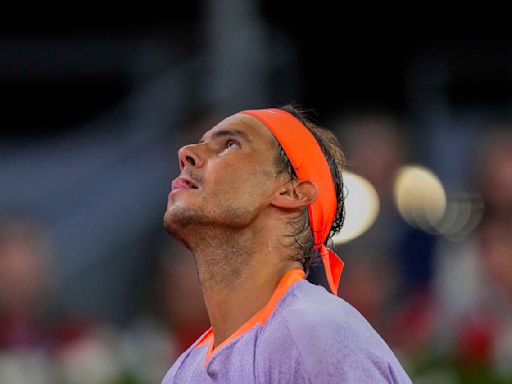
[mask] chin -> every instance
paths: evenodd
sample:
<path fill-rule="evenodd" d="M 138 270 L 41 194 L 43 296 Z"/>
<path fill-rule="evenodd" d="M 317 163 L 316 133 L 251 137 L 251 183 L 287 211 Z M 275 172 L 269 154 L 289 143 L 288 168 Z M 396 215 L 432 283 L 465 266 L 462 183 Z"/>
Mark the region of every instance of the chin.
<path fill-rule="evenodd" d="M 182 215 L 177 214 L 176 209 L 174 208 L 168 208 L 164 214 L 163 219 L 164 228 L 170 233 L 175 231 L 177 229 L 182 226 L 180 223 L 180 216 Z"/>
<path fill-rule="evenodd" d="M 187 231 L 175 218 L 169 210 L 164 213 L 163 220 L 163 225 L 167 233 L 174 238 L 183 243 L 187 242 L 185 237 Z"/>
<path fill-rule="evenodd" d="M 181 240 L 188 236 L 194 235 L 203 230 L 209 228 L 224 228 L 228 230 L 239 230 L 251 224 L 257 215 L 257 211 L 252 211 L 244 207 L 240 208 L 236 208 L 231 206 L 223 206 L 214 208 L 206 209 L 202 206 L 185 206 L 181 204 L 174 203 L 169 205 L 164 215 L 164 226 L 169 234 L 179 240 Z"/>
<path fill-rule="evenodd" d="M 163 225 L 167 233 L 182 244 L 191 251 L 191 245 L 194 241 L 194 238 L 197 237 L 198 233 L 197 229 L 205 219 L 199 212 L 191 210 L 168 209 L 164 214 L 163 219 Z"/>
<path fill-rule="evenodd" d="M 200 210 L 191 208 L 185 208 L 174 205 L 168 207 L 167 211 L 165 212 L 163 220 L 164 226 L 168 233 L 174 236 L 175 233 L 183 231 L 190 231 L 190 228 L 198 224 L 202 223 L 205 219 L 205 215 Z"/>

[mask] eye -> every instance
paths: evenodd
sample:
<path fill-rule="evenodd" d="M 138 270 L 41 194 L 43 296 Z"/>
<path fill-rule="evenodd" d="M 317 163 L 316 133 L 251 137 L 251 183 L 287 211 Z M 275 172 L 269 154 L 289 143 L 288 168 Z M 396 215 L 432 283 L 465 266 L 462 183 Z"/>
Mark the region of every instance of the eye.
<path fill-rule="evenodd" d="M 228 139 L 226 142 L 225 147 L 227 149 L 234 147 L 240 147 L 240 145 L 238 141 L 232 139 Z"/>

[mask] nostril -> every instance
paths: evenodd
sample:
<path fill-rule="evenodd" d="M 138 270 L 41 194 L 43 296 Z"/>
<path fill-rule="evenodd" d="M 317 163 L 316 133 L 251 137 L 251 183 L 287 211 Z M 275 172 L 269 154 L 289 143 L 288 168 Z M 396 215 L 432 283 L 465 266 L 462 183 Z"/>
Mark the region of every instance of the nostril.
<path fill-rule="evenodd" d="M 197 167 L 201 166 L 201 160 L 198 153 L 195 153 L 195 145 L 191 144 L 183 147 L 178 151 L 178 155 L 180 168 L 182 170 L 187 167 Z"/>
<path fill-rule="evenodd" d="M 195 166 L 195 161 L 193 157 L 187 155 L 185 158 L 188 163 L 193 166 Z"/>

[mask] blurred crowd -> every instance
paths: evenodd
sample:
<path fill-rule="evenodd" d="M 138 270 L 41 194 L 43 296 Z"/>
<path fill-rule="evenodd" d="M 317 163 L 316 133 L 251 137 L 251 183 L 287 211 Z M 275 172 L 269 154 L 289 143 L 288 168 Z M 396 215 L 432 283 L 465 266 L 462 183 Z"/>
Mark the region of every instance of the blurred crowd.
<path fill-rule="evenodd" d="M 338 135 L 349 161 L 347 169 L 370 180 L 380 197 L 380 214 L 367 232 L 336 249 L 346 264 L 342 277 L 339 295 L 356 307 L 388 342 L 416 383 L 512 383 L 512 242 L 512 135 L 510 127 L 490 127 L 479 140 L 479 150 L 469 167 L 472 187 L 483 201 L 484 213 L 475 228 L 463 237 L 456 240 L 408 224 L 398 212 L 393 193 L 393 182 L 400 167 L 411 161 L 413 145 L 398 121 L 389 116 L 371 115 L 348 119 L 332 127 Z M 86 314 L 69 312 L 57 299 L 55 277 L 59 267 L 53 263 L 52 247 L 43 224 L 28 215 L 5 215 L 0 222 L 0 383 L 18 384 L 25 383 L 158 383 L 172 363 L 209 325 L 192 257 L 189 251 L 166 236 L 162 237 L 143 307 L 136 316 L 123 326 L 92 318 Z M 196 122 L 190 126 L 190 140 L 198 140 Z M 311 279 L 322 275 L 321 270 L 313 269 Z M 205 116 L 200 125 L 209 124 L 210 116 Z"/>
<path fill-rule="evenodd" d="M 52 265 L 51 248 L 43 226 L 29 216 L 5 216 L 0 226 L 0 383 L 18 384 L 33 383 L 57 384 L 90 383 L 159 383 L 170 365 L 208 326 L 208 321 L 195 271 L 193 258 L 185 248 L 170 240 L 163 243 L 147 292 L 146 305 L 141 309 L 139 314 L 123 327 L 93 318 L 83 313 L 72 313 L 56 300 L 59 296 L 55 291 L 55 269 Z"/>

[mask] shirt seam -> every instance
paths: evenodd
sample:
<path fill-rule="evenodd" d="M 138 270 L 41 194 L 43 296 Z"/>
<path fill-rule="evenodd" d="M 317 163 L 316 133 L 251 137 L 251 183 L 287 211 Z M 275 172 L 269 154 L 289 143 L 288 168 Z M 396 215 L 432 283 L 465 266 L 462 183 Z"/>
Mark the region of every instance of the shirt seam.
<path fill-rule="evenodd" d="M 302 364 L 301 371 L 306 379 L 308 384 L 312 383 L 309 377 L 309 373 L 306 369 L 305 361 L 302 353 L 296 341 L 294 336 L 289 327 L 288 322 L 285 323 L 286 330 L 287 330 L 301 360 Z"/>

